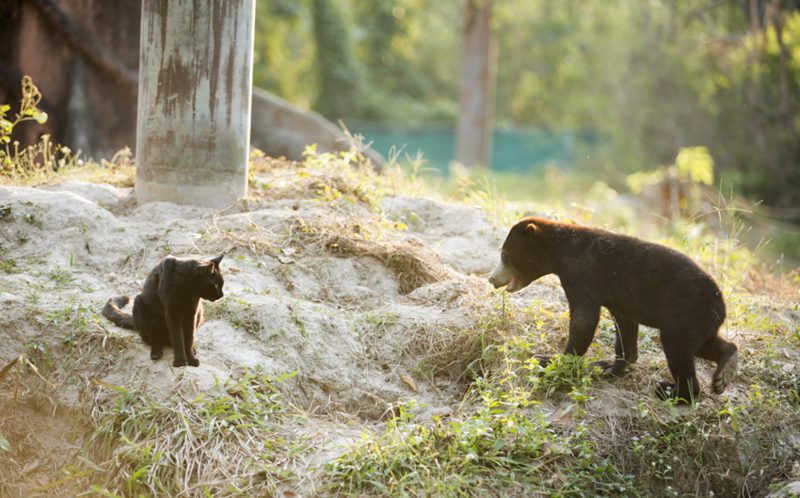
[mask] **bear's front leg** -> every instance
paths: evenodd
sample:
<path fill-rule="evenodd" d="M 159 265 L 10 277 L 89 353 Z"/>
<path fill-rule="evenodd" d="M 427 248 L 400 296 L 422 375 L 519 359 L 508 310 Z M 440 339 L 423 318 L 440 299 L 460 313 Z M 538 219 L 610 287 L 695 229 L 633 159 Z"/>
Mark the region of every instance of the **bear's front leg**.
<path fill-rule="evenodd" d="M 573 304 L 570 300 L 570 313 L 569 336 L 565 350 L 565 354 L 569 354 L 579 356 L 583 356 L 586 352 L 593 339 L 594 335 L 599 319 L 600 307 L 581 303 Z"/>
<path fill-rule="evenodd" d="M 628 366 L 634 363 L 638 358 L 638 323 L 611 311 L 615 324 L 616 331 L 615 350 L 615 357 L 614 361 L 608 362 L 604 361 L 592 363 L 596 366 L 602 369 L 606 375 L 615 376 L 620 376 L 624 373 Z"/>

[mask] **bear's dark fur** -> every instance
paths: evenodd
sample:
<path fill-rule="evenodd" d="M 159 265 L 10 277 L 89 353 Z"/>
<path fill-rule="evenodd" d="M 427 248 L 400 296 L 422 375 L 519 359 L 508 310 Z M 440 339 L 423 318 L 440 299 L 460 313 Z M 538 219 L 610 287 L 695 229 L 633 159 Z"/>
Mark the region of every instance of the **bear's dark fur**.
<path fill-rule="evenodd" d="M 510 293 L 519 290 L 542 276 L 553 273 L 559 277 L 567 298 L 570 312 L 569 335 L 565 353 L 583 356 L 594 337 L 601 307 L 608 308 L 616 323 L 615 360 L 601 365 L 608 374 L 619 375 L 638 358 L 638 324 L 660 329 L 661 342 L 675 383 L 661 382 L 656 392 L 661 398 L 675 397 L 685 402 L 694 398 L 700 393 L 695 371 L 695 357 L 711 360 L 718 365 L 713 377 L 713 391 L 720 394 L 733 378 L 737 365 L 737 346 L 719 337 L 718 330 L 727 315 L 722 295 L 713 279 L 688 257 L 670 248 L 606 231 L 530 217 L 520 221 L 511 229 L 502 247 L 501 260 L 489 279 L 496 289 L 505 285 Z"/>
<path fill-rule="evenodd" d="M 223 255 L 209 260 L 202 260 L 167 256 L 151 271 L 146 279 L 141 293 L 136 296 L 131 315 L 120 310 L 131 300 L 128 296 L 113 297 L 108 300 L 102 311 L 103 315 L 120 327 L 138 330 L 144 342 L 151 346 L 151 358 L 156 360 L 162 357 L 164 345 L 173 347 L 173 366 L 178 367 L 187 365 L 200 366 L 194 352 L 194 340 L 196 329 L 203 322 L 203 310 L 201 298 L 215 301 L 223 296 L 222 286 L 224 282 L 219 266 Z"/>

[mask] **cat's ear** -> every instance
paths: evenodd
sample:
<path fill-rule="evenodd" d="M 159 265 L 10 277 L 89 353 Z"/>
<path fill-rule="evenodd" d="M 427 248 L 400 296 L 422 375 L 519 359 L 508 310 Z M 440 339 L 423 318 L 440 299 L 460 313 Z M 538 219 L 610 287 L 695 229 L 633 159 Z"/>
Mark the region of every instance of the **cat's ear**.
<path fill-rule="evenodd" d="M 215 266 L 219 267 L 220 263 L 224 256 L 224 253 L 210 260 Z"/>
<path fill-rule="evenodd" d="M 194 272 L 199 275 L 206 274 L 213 274 L 216 264 L 209 262 L 201 262 L 194 268 Z"/>

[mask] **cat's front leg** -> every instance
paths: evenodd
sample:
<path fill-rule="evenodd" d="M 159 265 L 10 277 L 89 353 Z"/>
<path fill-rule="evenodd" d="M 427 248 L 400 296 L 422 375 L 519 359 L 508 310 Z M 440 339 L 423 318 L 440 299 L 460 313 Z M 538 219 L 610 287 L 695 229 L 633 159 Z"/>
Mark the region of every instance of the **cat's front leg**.
<path fill-rule="evenodd" d="M 166 311 L 165 315 L 169 334 L 174 353 L 173 360 L 173 367 L 180 367 L 185 366 L 188 364 L 186 352 L 185 354 L 183 325 L 181 319 L 168 311 Z"/>
<path fill-rule="evenodd" d="M 183 345 L 188 365 L 196 367 L 200 364 L 199 360 L 195 355 L 194 339 L 195 337 L 197 322 L 197 312 L 188 317 L 183 322 L 183 338 L 184 340 Z"/>
<path fill-rule="evenodd" d="M 163 345 L 161 344 L 156 344 L 151 346 L 151 350 L 150 357 L 153 360 L 157 360 L 163 357 Z"/>

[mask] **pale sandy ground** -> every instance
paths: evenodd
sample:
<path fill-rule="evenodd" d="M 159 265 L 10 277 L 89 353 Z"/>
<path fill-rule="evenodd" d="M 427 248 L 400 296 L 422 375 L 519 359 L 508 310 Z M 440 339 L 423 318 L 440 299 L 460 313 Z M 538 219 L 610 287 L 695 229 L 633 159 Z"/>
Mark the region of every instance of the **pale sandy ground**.
<path fill-rule="evenodd" d="M 342 209 L 308 199 L 282 199 L 246 209 L 238 205 L 222 211 L 160 203 L 137 206 L 130 190 L 99 184 L 75 182 L 40 188 L 0 187 L 0 203 L 5 213 L 0 221 L 0 239 L 6 257 L 15 260 L 16 272 L 0 274 L 0 331 L 0 367 L 37 344 L 56 352 L 68 332 L 55 317 L 81 305 L 99 311 L 108 296 L 136 293 L 149 270 L 166 254 L 212 256 L 220 249 L 230 250 L 223 262 L 225 298 L 216 304 L 219 312 L 199 329 L 196 344 L 201 367 L 172 369 L 170 349 L 162 360 L 154 362 L 136 333 L 120 329 L 101 318 L 93 326 L 122 345 L 102 362 L 86 362 L 44 397 L 48 400 L 39 412 L 26 408 L 32 421 L 41 419 L 35 431 L 41 446 L 73 444 L 75 436 L 62 427 L 81 409 L 86 386 L 96 381 L 128 388 L 146 385 L 156 400 L 182 394 L 214 393 L 227 379 L 257 365 L 272 375 L 297 372 L 287 397 L 321 420 L 304 429 L 318 439 L 318 451 L 310 465 L 329 459 L 358 438 L 362 429 L 378 423 L 388 406 L 411 397 L 427 405 L 428 413 L 447 413 L 463 393 L 447 376 L 431 379 L 419 373 L 421 359 L 428 351 L 416 339 L 426 334 L 467 329 L 474 324 L 476 307 L 488 306 L 492 292 L 484 277 L 494 264 L 503 236 L 476 209 L 419 198 L 387 197 L 380 207 L 387 221 L 403 221 L 409 227 L 392 233 L 392 241 L 412 246 L 434 264 L 438 279 L 410 290 L 400 288 L 401 275 L 376 258 L 363 255 L 342 256 L 302 244 L 293 237 L 298 221 L 344 223 L 360 217 L 362 206 Z M 270 247 L 260 255 L 222 240 L 220 234 L 256 232 Z M 558 299 L 559 290 L 551 282 L 532 287 L 528 296 L 543 292 Z M 58 463 L 41 456 L 36 465 L 55 469 Z M 333 422 L 336 414 L 347 416 L 344 423 Z M 6 380 L 0 388 L 9 390 L 14 384 Z M 31 462 L 18 461 L 21 471 Z"/>

